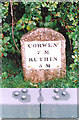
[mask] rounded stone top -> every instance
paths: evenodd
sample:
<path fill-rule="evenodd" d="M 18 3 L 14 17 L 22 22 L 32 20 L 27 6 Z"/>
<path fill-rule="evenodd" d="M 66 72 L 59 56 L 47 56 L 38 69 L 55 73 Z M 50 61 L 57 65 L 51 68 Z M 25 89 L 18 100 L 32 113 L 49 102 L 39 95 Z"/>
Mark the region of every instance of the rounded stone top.
<path fill-rule="evenodd" d="M 48 28 L 38 28 L 34 30 L 32 30 L 29 32 L 25 34 L 21 37 L 21 42 L 24 41 L 60 41 L 65 40 L 64 36 L 60 33 L 52 29 Z"/>

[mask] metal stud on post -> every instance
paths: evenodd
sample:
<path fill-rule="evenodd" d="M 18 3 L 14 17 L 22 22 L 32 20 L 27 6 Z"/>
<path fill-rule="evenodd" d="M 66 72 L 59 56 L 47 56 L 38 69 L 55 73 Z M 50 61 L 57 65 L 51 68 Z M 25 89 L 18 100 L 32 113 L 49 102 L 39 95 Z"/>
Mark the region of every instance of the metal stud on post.
<path fill-rule="evenodd" d="M 22 100 L 25 100 L 26 98 L 26 96 L 22 96 Z"/>
<path fill-rule="evenodd" d="M 58 101 L 59 98 L 58 94 L 57 96 L 56 94 L 55 99 L 57 99 Z"/>
<path fill-rule="evenodd" d="M 28 92 L 28 90 L 26 89 L 22 89 L 23 94 L 24 93 Z"/>
<path fill-rule="evenodd" d="M 54 89 L 54 92 L 58 93 L 59 92 L 59 88 L 55 88 L 57 89 Z"/>
<path fill-rule="evenodd" d="M 13 94 L 16 96 L 20 95 L 19 94 L 19 92 L 17 91 Z"/>
<path fill-rule="evenodd" d="M 64 96 L 68 93 L 65 92 L 63 92 L 62 95 Z"/>

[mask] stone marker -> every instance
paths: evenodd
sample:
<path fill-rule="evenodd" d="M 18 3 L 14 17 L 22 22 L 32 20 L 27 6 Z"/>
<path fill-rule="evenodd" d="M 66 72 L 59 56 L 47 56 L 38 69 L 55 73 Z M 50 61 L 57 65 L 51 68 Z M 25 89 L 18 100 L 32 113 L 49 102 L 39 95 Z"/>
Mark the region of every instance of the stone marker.
<path fill-rule="evenodd" d="M 23 68 L 24 80 L 30 80 L 34 83 L 43 82 L 41 81 L 49 80 L 54 78 L 58 78 L 65 77 L 66 73 L 66 62 L 65 45 L 65 41 L 66 43 L 64 36 L 60 33 L 54 30 L 47 28 L 39 28 L 37 29 L 27 33 L 22 36 L 20 41 L 21 43 L 21 48 L 22 62 Z"/>

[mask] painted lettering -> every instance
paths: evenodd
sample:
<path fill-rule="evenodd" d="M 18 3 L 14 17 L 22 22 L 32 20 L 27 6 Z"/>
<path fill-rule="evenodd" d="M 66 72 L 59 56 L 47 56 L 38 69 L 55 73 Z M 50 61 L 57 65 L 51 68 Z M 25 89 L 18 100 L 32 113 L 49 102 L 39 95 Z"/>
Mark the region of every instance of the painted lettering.
<path fill-rule="evenodd" d="M 44 50 L 44 54 L 49 54 L 49 50 Z"/>
<path fill-rule="evenodd" d="M 50 64 L 45 64 L 47 65 L 45 66 L 50 68 Z"/>

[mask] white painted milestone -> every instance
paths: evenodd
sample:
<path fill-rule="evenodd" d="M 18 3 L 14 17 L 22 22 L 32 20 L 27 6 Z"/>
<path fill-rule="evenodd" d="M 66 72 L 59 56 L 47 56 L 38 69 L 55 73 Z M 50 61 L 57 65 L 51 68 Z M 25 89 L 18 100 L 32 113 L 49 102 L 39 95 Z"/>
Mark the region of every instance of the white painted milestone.
<path fill-rule="evenodd" d="M 61 41 L 32 41 L 30 42 L 26 41 L 25 44 L 25 49 L 26 65 L 26 69 L 48 69 L 57 68 L 61 68 Z"/>

